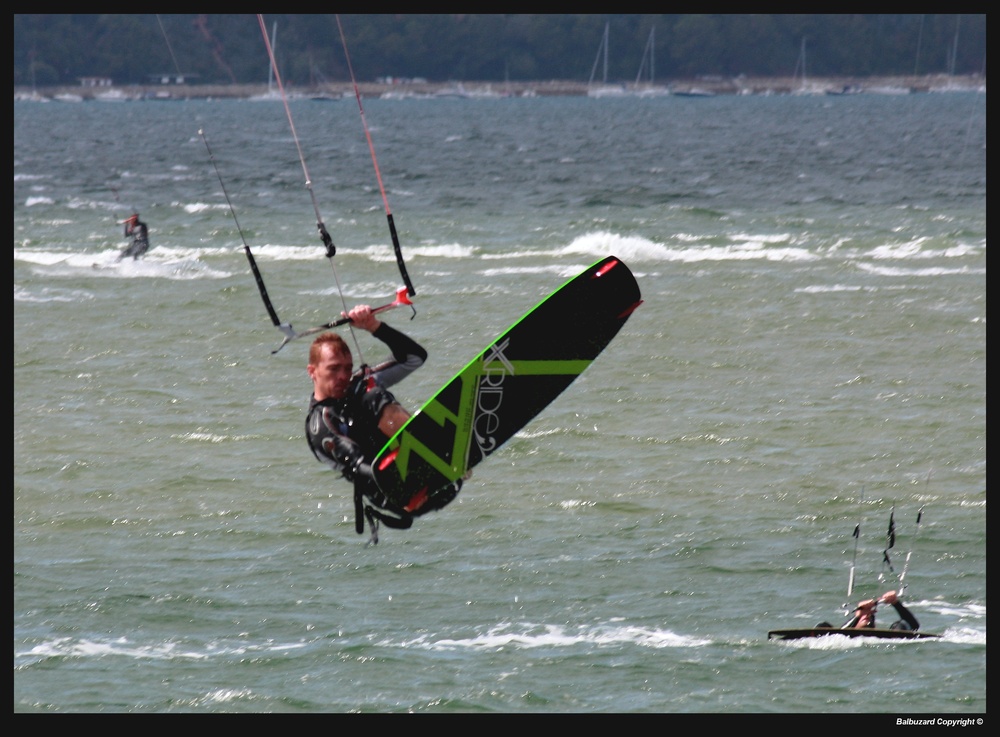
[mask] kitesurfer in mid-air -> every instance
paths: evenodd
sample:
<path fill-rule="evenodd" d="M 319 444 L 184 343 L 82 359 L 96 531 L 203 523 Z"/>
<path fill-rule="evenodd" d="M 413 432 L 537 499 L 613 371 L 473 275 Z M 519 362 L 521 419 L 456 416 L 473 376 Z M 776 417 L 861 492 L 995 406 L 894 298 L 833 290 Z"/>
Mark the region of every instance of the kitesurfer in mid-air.
<path fill-rule="evenodd" d="M 341 473 L 348 481 L 353 482 L 357 533 L 363 532 L 363 516 L 368 518 L 373 544 L 378 542 L 377 532 L 379 520 L 391 528 L 406 529 L 412 525 L 413 515 L 393 505 L 379 489 L 372 476 L 371 461 L 389 438 L 405 423 L 410 415 L 387 389 L 421 367 L 427 358 L 426 350 L 406 335 L 379 320 L 369 305 L 358 305 L 345 315 L 353 326 L 370 333 L 389 348 L 392 355 L 389 360 L 372 368 L 364 366 L 355 374 L 350 347 L 338 334 L 331 332 L 320 334 L 311 344 L 307 369 L 314 386 L 305 425 L 308 443 L 316 458 Z M 458 494 L 461 482 L 457 482 L 439 493 L 420 509 L 420 513 L 441 508 Z"/>
<path fill-rule="evenodd" d="M 878 604 L 883 603 L 892 605 L 901 619 L 891 625 L 891 629 L 915 631 L 919 629 L 919 622 L 911 612 L 900 602 L 896 591 L 889 591 L 877 599 L 869 599 L 859 603 L 851 618 L 843 627 L 844 629 L 855 628 L 875 628 L 875 617 Z"/>
<path fill-rule="evenodd" d="M 124 221 L 125 228 L 124 233 L 126 238 L 131 237 L 132 239 L 131 244 L 119 254 L 118 261 L 130 256 L 135 260 L 145 254 L 149 247 L 148 236 L 148 229 L 146 224 L 139 220 L 139 214 L 134 214 Z"/>

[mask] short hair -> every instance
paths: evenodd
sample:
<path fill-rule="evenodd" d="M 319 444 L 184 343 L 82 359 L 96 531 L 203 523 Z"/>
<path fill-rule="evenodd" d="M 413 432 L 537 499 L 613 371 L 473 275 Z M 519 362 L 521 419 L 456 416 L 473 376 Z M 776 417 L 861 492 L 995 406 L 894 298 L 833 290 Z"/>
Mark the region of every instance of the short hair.
<path fill-rule="evenodd" d="M 327 332 L 318 336 L 311 345 L 309 353 L 309 365 L 315 365 L 320 361 L 322 350 L 325 345 L 330 345 L 334 353 L 338 353 L 349 358 L 352 354 L 347 343 L 339 334 L 331 332 Z"/>

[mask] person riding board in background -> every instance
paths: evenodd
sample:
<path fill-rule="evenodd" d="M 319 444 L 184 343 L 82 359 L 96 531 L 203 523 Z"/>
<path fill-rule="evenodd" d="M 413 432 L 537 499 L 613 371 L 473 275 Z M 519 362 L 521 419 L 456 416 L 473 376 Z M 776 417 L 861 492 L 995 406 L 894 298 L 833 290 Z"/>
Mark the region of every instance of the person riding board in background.
<path fill-rule="evenodd" d="M 137 213 L 132 215 L 124 221 L 125 228 L 124 233 L 126 238 L 131 237 L 132 239 L 131 244 L 119 254 L 118 260 L 131 256 L 135 260 L 146 253 L 149 247 L 148 236 L 148 229 L 146 224 L 139 220 L 139 216 Z"/>
<path fill-rule="evenodd" d="M 391 358 L 373 368 L 364 366 L 354 373 L 352 354 L 346 342 L 337 333 L 323 333 L 314 340 L 310 348 L 307 370 L 313 385 L 305 426 L 307 441 L 316 458 L 342 474 L 345 479 L 354 484 L 356 532 L 363 533 L 363 517 L 368 518 L 372 543 L 378 543 L 377 530 L 380 521 L 393 528 L 406 529 L 412 525 L 413 515 L 393 505 L 377 487 L 370 464 L 378 452 L 410 416 L 387 389 L 423 365 L 427 357 L 426 350 L 406 335 L 378 319 L 369 305 L 358 305 L 345 315 L 355 327 L 368 332 L 388 346 L 392 354 Z M 420 510 L 421 514 L 441 508 L 456 496 L 461 486 L 460 481 L 441 490 Z"/>
<path fill-rule="evenodd" d="M 901 629 L 915 631 L 919 629 L 919 623 L 915 616 L 900 602 L 896 591 L 889 591 L 877 599 L 869 599 L 859 603 L 851 619 L 844 625 L 842 629 L 857 628 L 875 628 L 875 617 L 878 604 L 883 603 L 892 605 L 901 619 L 891 625 L 890 629 Z"/>

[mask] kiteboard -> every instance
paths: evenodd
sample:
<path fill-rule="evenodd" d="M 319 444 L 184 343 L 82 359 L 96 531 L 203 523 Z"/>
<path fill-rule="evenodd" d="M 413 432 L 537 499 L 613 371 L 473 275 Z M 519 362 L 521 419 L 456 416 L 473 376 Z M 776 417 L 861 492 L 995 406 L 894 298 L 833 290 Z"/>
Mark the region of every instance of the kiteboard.
<path fill-rule="evenodd" d="M 938 638 L 942 635 L 910 630 L 879 628 L 856 628 L 816 627 L 807 629 L 785 629 L 768 631 L 768 639 L 793 640 L 828 636 L 863 637 L 869 637 L 887 639 L 913 639 Z"/>
<path fill-rule="evenodd" d="M 372 463 L 375 482 L 392 503 L 416 516 L 442 506 L 442 501 L 428 504 L 436 492 L 467 476 L 473 467 L 495 452 L 545 408 L 577 378 L 607 346 L 642 301 L 638 284 L 626 264 L 612 255 L 598 261 L 560 287 L 511 326 L 460 371 L 402 426 L 381 450 Z"/>

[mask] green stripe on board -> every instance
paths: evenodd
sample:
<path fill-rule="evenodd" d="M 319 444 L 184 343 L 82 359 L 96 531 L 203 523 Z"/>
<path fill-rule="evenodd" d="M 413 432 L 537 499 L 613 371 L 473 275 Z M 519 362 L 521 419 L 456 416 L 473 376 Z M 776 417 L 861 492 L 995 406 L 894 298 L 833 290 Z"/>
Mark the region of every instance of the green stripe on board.
<path fill-rule="evenodd" d="M 507 364 L 514 370 L 505 372 L 515 376 L 556 375 L 578 375 L 591 364 L 593 360 L 583 359 L 577 360 L 519 360 L 511 361 Z M 484 373 L 489 373 L 489 369 Z"/>

